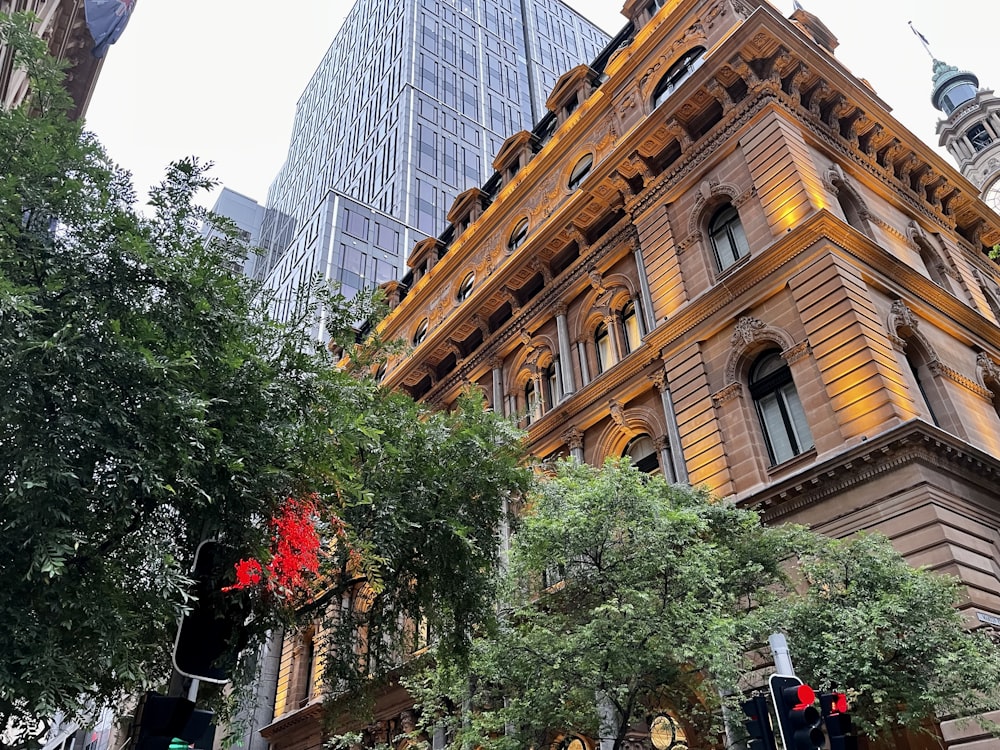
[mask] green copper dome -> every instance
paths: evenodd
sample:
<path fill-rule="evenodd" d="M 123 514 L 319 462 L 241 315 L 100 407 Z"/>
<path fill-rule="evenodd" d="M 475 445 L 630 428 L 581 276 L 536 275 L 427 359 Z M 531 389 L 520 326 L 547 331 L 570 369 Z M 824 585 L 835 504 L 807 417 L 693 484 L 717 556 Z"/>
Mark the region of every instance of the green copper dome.
<path fill-rule="evenodd" d="M 968 71 L 963 71 L 940 60 L 934 58 L 933 65 L 933 89 L 931 99 L 933 106 L 937 109 L 949 115 L 961 104 L 974 98 L 979 86 L 979 81 L 975 74 Z"/>

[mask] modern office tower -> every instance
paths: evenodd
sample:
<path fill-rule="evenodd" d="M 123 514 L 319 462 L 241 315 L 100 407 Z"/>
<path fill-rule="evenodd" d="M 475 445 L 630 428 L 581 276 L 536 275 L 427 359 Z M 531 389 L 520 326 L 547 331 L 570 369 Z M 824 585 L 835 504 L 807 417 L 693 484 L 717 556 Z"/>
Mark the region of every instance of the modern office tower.
<path fill-rule="evenodd" d="M 408 250 L 417 240 L 438 234 L 454 198 L 470 184 L 481 184 L 492 171 L 492 158 L 509 134 L 529 127 L 543 114 L 546 100 L 561 72 L 593 57 L 607 41 L 607 35 L 557 0 L 357 0 L 298 102 L 287 160 L 270 188 L 261 241 L 266 253 L 256 275 L 284 299 L 280 315 L 293 303 L 295 289 L 318 273 L 341 283 L 346 294 L 398 277 Z"/>
<path fill-rule="evenodd" d="M 211 210 L 213 214 L 229 219 L 235 224 L 243 239 L 252 247 L 260 247 L 260 234 L 264 211 L 263 207 L 251 198 L 224 186 Z M 256 266 L 260 259 L 259 255 L 251 254 L 246 257 L 238 270 L 250 277 L 254 277 Z M 218 230 L 210 221 L 202 226 L 202 237 L 209 241 L 217 234 Z"/>
<path fill-rule="evenodd" d="M 910 562 L 953 575 L 962 583 L 960 611 L 970 628 L 1000 629 L 1000 270 L 988 251 L 1000 241 L 1000 218 L 979 195 L 994 182 L 998 130 L 995 99 L 968 74 L 941 69 L 933 98 L 948 116 L 940 131 L 962 168 L 962 174 L 892 116 L 892 91 L 876 93 L 839 63 L 832 31 L 799 5 L 788 19 L 763 0 L 627 0 L 623 12 L 631 21 L 603 55 L 563 76 L 549 100 L 553 118 L 510 138 L 497 154 L 495 176 L 459 196 L 443 231 L 413 248 L 408 277 L 388 286 L 396 305 L 384 324 L 384 335 L 410 342 L 411 349 L 389 362 L 383 383 L 446 409 L 470 383 L 484 391 L 493 409 L 519 421 L 537 458 L 571 456 L 594 465 L 627 454 L 639 467 L 759 510 L 765 523 L 799 522 L 837 538 L 865 529 L 883 532 Z M 376 722 L 363 729 L 366 744 L 388 742 L 392 727 L 412 724 L 412 707 L 398 693 L 377 704 Z M 934 742 L 948 748 L 996 747 L 988 728 L 946 717 Z M 289 637 L 277 703 L 303 697 L 316 685 Z M 270 734 L 278 750 L 297 749 L 294 722 L 278 717 Z M 656 744 L 640 722 L 627 747 Z M 718 738 L 697 736 L 690 730 L 689 747 L 718 747 Z M 684 702 L 676 702 L 671 719 L 688 730 Z M 896 747 L 927 747 L 900 734 Z M 597 748 L 600 738 L 586 737 L 580 745 Z"/>

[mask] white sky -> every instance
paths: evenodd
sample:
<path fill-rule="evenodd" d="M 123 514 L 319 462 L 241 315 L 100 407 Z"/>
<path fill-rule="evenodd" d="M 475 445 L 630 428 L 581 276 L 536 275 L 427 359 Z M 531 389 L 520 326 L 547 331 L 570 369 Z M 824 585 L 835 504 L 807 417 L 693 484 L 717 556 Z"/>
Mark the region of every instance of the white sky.
<path fill-rule="evenodd" d="M 286 156 L 296 101 L 327 48 L 353 0 L 297 0 L 283 4 L 258 0 L 140 0 L 121 40 L 109 50 L 88 113 L 87 122 L 119 164 L 132 171 L 139 194 L 160 180 L 168 162 L 190 154 L 216 164 L 212 174 L 225 185 L 264 203 L 268 187 Z M 906 23 L 910 20 L 927 37 L 937 58 L 977 74 L 985 88 L 1000 88 L 1000 68 L 995 43 L 1000 21 L 1000 2 L 989 0 L 799 0 L 805 8 L 822 19 L 841 42 L 836 55 L 856 76 L 867 78 L 900 121 L 926 142 L 936 146 L 935 124 L 940 115 L 929 103 L 931 61 Z M 624 0 L 565 0 L 612 35 L 625 24 L 619 10 Z M 774 0 L 781 14 L 790 14 L 793 0 Z"/>

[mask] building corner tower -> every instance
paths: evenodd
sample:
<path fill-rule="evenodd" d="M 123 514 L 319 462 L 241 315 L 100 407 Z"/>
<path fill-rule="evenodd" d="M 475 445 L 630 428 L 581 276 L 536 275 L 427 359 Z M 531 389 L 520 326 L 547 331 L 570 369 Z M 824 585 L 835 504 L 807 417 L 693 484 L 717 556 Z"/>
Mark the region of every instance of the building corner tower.
<path fill-rule="evenodd" d="M 979 89 L 979 79 L 971 72 L 962 70 L 934 58 L 932 100 L 933 106 L 945 115 L 937 124 L 939 145 L 945 147 L 956 161 L 962 174 L 978 188 L 983 199 L 994 210 L 1000 212 L 1000 100 L 991 89 Z"/>

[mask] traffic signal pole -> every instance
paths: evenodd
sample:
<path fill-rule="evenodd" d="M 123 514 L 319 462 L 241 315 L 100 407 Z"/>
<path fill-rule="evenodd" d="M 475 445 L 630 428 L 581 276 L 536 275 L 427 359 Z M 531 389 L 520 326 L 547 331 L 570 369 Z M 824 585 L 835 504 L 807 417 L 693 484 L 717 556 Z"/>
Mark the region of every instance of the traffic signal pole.
<path fill-rule="evenodd" d="M 775 674 L 785 676 L 796 677 L 785 635 L 777 632 L 770 635 L 768 639 L 774 661 L 775 669 Z"/>

